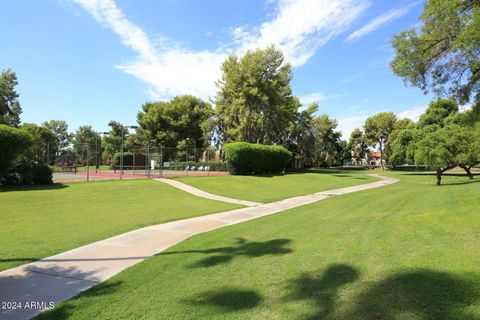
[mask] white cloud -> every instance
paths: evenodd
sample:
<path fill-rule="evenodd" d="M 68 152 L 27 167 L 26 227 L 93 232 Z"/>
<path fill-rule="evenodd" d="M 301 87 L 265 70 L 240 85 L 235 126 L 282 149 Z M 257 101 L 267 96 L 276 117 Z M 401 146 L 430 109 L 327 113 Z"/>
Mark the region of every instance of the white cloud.
<path fill-rule="evenodd" d="M 263 23 L 258 27 L 249 32 L 244 27 L 235 29 L 233 35 L 242 52 L 249 49 L 262 48 L 275 43 L 284 53 L 287 59 L 294 66 L 298 66 L 307 62 L 314 54 L 316 50 L 332 38 L 345 31 L 348 26 L 368 7 L 368 2 L 351 0 L 279 0 L 274 19 Z"/>
<path fill-rule="evenodd" d="M 415 122 L 418 121 L 419 117 L 424 113 L 427 107 L 425 106 L 416 106 L 418 107 L 413 107 L 406 110 L 397 114 L 398 119 L 407 118 Z"/>
<path fill-rule="evenodd" d="M 275 10 L 271 19 L 249 30 L 243 27 L 234 28 L 233 35 L 234 44 L 230 47 L 222 47 L 212 50 L 191 51 L 170 40 L 162 38 L 161 41 L 154 41 L 138 26 L 129 20 L 113 0 L 72 0 L 85 8 L 95 19 L 118 35 L 124 44 L 138 54 L 134 61 L 117 65 L 119 69 L 140 79 L 150 85 L 149 91 L 153 98 L 168 98 L 174 95 L 187 93 L 197 95 L 205 99 L 214 96 L 216 91 L 215 82 L 221 75 L 220 64 L 231 53 L 240 54 L 250 49 L 261 48 L 273 44 L 279 47 L 293 66 L 299 66 L 307 62 L 322 45 L 345 30 L 368 6 L 368 0 L 280 0 L 275 3 Z"/>
<path fill-rule="evenodd" d="M 369 116 L 368 114 L 360 114 L 362 115 L 357 115 L 345 117 L 338 118 L 338 130 L 342 132 L 342 138 L 347 141 L 349 137 L 354 128 L 362 128 L 365 121 Z"/>
<path fill-rule="evenodd" d="M 346 39 L 347 42 L 353 42 L 376 30 L 385 24 L 395 19 L 399 18 L 408 12 L 410 8 L 420 3 L 420 1 L 411 4 L 404 7 L 391 10 L 375 18 L 359 29 L 351 33 Z"/>
<path fill-rule="evenodd" d="M 299 97 L 299 99 L 303 106 L 305 106 L 305 107 L 314 102 L 318 102 L 323 101 L 329 99 L 337 98 L 343 96 L 340 94 L 336 94 L 326 95 L 320 92 L 314 92 L 316 93 L 312 93 Z"/>

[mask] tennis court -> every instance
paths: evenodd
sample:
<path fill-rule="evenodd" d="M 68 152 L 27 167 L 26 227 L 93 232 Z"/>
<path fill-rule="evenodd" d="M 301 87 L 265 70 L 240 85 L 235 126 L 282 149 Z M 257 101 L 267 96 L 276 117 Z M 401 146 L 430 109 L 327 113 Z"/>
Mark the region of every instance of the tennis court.
<path fill-rule="evenodd" d="M 54 182 L 90 181 L 100 180 L 123 179 L 132 179 L 153 178 L 168 177 L 191 176 L 210 176 L 228 175 L 228 173 L 223 171 L 199 171 L 177 170 L 164 169 L 150 170 L 141 169 L 139 170 L 123 170 L 123 174 L 121 170 L 107 170 L 97 171 L 93 170 L 72 172 L 54 172 L 53 177 Z"/>

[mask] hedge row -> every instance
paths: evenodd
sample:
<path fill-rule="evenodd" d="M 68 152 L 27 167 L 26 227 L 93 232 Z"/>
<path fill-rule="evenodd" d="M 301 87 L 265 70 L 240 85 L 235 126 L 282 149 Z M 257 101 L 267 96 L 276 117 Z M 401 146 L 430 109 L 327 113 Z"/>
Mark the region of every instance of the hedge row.
<path fill-rule="evenodd" d="M 16 185 L 27 185 L 38 184 L 42 185 L 49 184 L 53 183 L 53 174 L 52 170 L 49 166 L 41 164 L 37 164 L 33 162 L 25 161 L 21 161 L 19 164 L 9 170 L 0 177 L 0 184 L 13 186 Z"/>
<path fill-rule="evenodd" d="M 225 153 L 225 157 L 228 163 L 228 171 L 232 174 L 242 175 L 255 174 L 275 173 L 284 172 L 287 166 L 291 162 L 292 154 L 287 149 L 282 146 L 270 146 L 258 144 L 254 144 L 243 142 L 228 143 L 224 147 Z"/>

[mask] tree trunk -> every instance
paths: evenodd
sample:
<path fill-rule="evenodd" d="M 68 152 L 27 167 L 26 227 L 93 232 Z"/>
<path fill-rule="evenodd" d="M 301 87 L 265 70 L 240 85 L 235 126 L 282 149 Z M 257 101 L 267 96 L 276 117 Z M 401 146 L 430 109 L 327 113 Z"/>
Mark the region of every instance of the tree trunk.
<path fill-rule="evenodd" d="M 384 170 L 383 154 L 382 142 L 380 140 L 380 146 L 379 144 L 380 150 L 380 158 L 382 170 Z"/>
<path fill-rule="evenodd" d="M 464 165 L 460 165 L 460 167 L 464 169 L 466 172 L 469 178 L 470 179 L 474 179 L 473 174 L 471 172 L 471 167 Z"/>
<path fill-rule="evenodd" d="M 436 184 L 438 185 L 441 185 L 442 174 L 442 170 L 441 169 L 437 169 L 436 174 L 437 180 Z"/>

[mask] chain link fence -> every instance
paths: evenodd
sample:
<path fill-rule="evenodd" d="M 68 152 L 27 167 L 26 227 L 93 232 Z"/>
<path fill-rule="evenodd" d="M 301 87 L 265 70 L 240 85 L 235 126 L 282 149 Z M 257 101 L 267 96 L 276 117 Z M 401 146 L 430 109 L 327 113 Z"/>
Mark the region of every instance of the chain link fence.
<path fill-rule="evenodd" d="M 38 163 L 48 164 L 53 171 L 54 182 L 113 179 L 156 178 L 163 177 L 190 176 L 226 175 L 227 167 L 221 152 L 210 147 L 204 148 L 180 148 L 157 146 L 137 146 L 127 148 L 121 145 L 77 144 L 71 144 L 60 147 L 55 143 L 47 143 L 42 146 L 37 146 L 30 157 Z"/>

